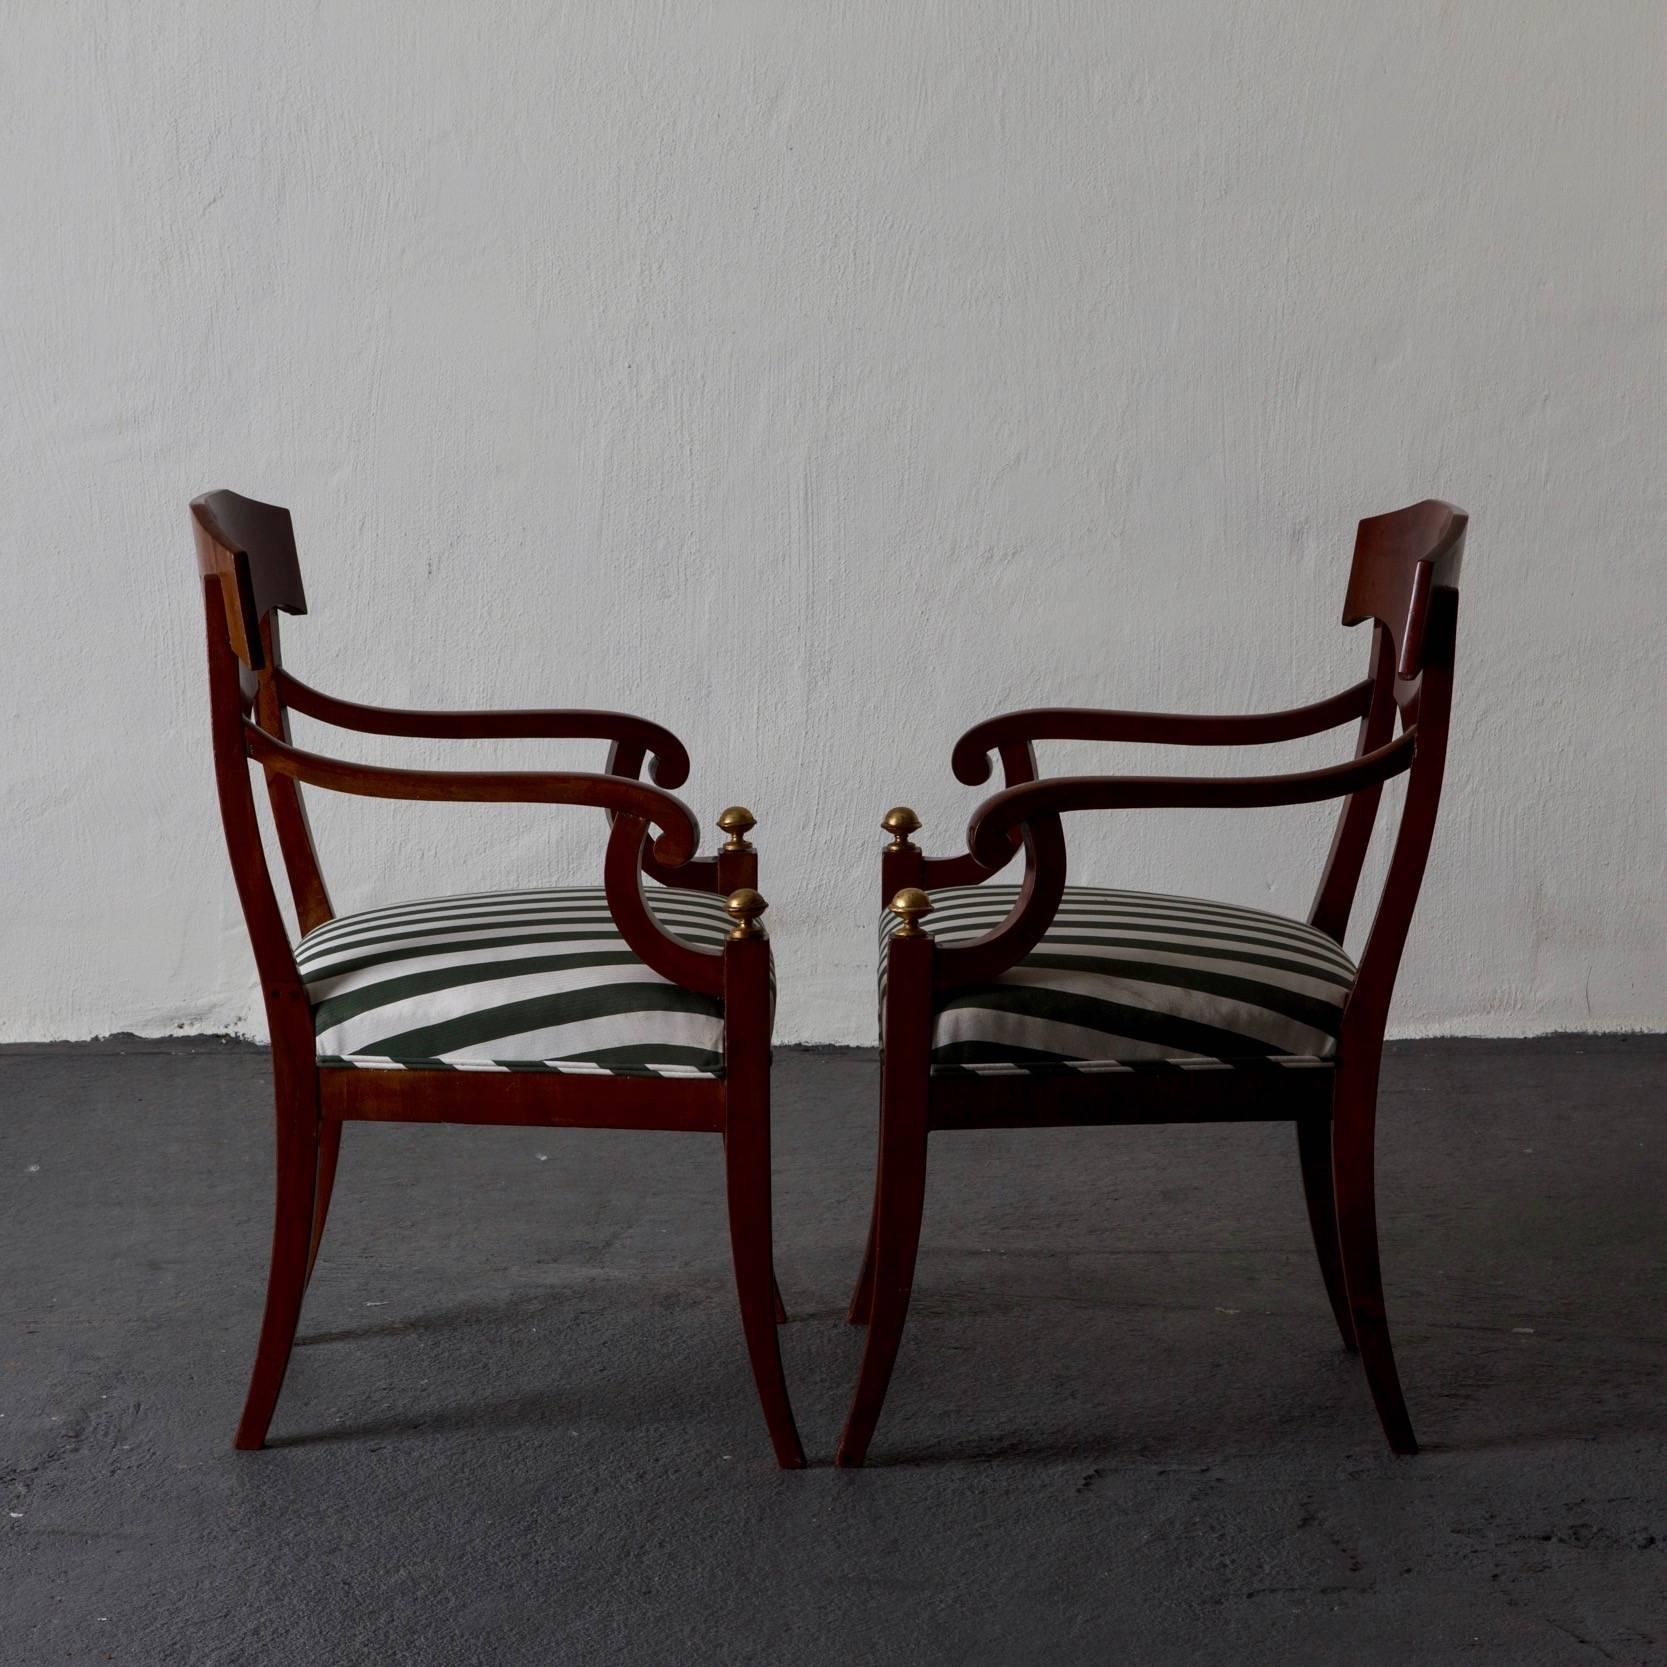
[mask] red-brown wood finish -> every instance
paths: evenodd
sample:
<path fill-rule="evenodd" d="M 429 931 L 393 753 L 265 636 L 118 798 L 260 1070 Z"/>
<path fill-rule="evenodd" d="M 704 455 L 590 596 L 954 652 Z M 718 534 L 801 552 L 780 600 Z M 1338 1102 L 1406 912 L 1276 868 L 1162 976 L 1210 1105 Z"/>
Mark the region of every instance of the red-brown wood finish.
<path fill-rule="evenodd" d="M 282 668 L 277 614 L 307 611 L 289 512 L 225 491 L 195 499 L 190 507 L 204 596 L 215 778 L 228 850 L 262 985 L 272 1042 L 277 1160 L 274 1228 L 267 1294 L 252 1377 L 234 1445 L 247 1449 L 264 1445 L 286 1370 L 306 1288 L 323 1239 L 345 1122 L 395 1121 L 704 1132 L 722 1135 L 732 1244 L 745 1338 L 772 1447 L 783 1468 L 804 1464 L 781 1364 L 776 1323 L 785 1318 L 773 1275 L 769 1122 L 770 946 L 762 927 L 744 914 L 721 950 L 693 946 L 665 932 L 641 895 L 644 873 L 674 885 L 731 895 L 756 886 L 756 853 L 743 838 L 702 859 L 697 820 L 670 791 L 688 779 L 688 752 L 669 730 L 630 715 L 595 711 L 416 712 L 366 705 L 313 690 Z M 263 771 L 284 869 L 303 931 L 333 917 L 302 797 L 303 786 L 378 798 L 591 806 L 605 811 L 610 824 L 602 873 L 610 911 L 631 948 L 665 978 L 724 1001 L 726 1069 L 723 1079 L 666 1079 L 513 1073 L 317 1068 L 311 1012 L 263 847 L 250 773 L 253 764 Z M 353 732 L 441 739 L 585 737 L 611 743 L 603 772 L 395 770 L 329 758 L 294 746 L 288 725 L 291 711 Z"/>
<path fill-rule="evenodd" d="M 1004 922 L 976 942 L 939 947 L 926 935 L 892 935 L 883 1013 L 880 1148 L 874 1219 L 848 1317 L 871 1329 L 836 1463 L 863 1464 L 892 1372 L 911 1287 L 923 1200 L 927 1135 L 932 1130 L 1259 1120 L 1293 1121 L 1305 1200 L 1325 1287 L 1342 1341 L 1357 1352 L 1389 1445 L 1399 1455 L 1418 1451 L 1389 1337 L 1379 1261 L 1374 1180 L 1375 1115 L 1378 1073 L 1389 1003 L 1433 835 L 1448 737 L 1460 569 L 1467 516 L 1434 500 L 1360 522 L 1344 609 L 1344 625 L 1373 624 L 1368 677 L 1328 699 L 1288 711 L 1240 717 L 1059 709 L 1010 712 L 969 729 L 951 753 L 956 777 L 972 786 L 990 780 L 992 752 L 1001 760 L 1006 784 L 974 811 L 964 854 L 931 859 L 903 834 L 881 856 L 882 906 L 901 888 L 978 884 L 1023 854 L 1022 895 Z M 1338 823 L 1308 919 L 1340 944 L 1351 913 L 1385 780 L 1405 774 L 1406 790 L 1387 875 L 1343 1014 L 1334 1070 L 1254 1069 L 1132 1077 L 992 1078 L 932 1077 L 928 1067 L 933 995 L 998 976 L 1024 957 L 1047 929 L 1066 881 L 1067 853 L 1060 817 L 1071 813 L 1148 807 L 1245 808 L 1341 800 Z M 1216 746 L 1282 742 L 1351 724 L 1357 725 L 1353 757 L 1322 769 L 1262 777 L 1042 777 L 1033 750 L 1038 740 L 1073 739 Z"/>

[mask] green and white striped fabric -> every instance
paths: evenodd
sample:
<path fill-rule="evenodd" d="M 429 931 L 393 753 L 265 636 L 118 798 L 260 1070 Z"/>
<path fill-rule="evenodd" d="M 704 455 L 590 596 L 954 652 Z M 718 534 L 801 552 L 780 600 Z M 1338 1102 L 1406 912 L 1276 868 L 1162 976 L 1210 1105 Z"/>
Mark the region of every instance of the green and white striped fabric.
<path fill-rule="evenodd" d="M 1031 954 L 994 982 L 946 992 L 935 1016 L 931 1058 L 934 1074 L 1017 1074 L 1121 1070 L 1143 1067 L 1203 1069 L 1249 1064 L 1329 1068 L 1343 1011 L 1356 968 L 1339 946 L 1307 924 L 1236 905 L 1159 894 L 1067 886 L 1053 925 Z M 1016 903 L 1017 885 L 987 884 L 935 890 L 925 928 L 943 944 L 971 942 L 999 925 Z M 881 984 L 884 988 L 886 943 L 899 922 L 888 910 L 881 921 Z"/>
<path fill-rule="evenodd" d="M 600 889 L 553 889 L 472 894 L 405 903 L 336 918 L 303 937 L 296 959 L 314 1009 L 320 1066 L 343 1066 L 545 1071 L 592 1075 L 710 1077 L 723 1075 L 722 1002 L 674 985 L 641 961 L 623 941 Z M 721 896 L 645 887 L 651 909 L 668 931 L 694 944 L 720 947 L 730 927 Z"/>

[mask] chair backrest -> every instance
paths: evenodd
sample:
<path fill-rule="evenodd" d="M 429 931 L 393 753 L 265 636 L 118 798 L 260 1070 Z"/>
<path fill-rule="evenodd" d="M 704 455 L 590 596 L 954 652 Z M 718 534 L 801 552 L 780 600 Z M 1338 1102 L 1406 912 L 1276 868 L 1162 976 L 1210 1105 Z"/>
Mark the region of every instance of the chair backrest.
<path fill-rule="evenodd" d="M 202 495 L 191 502 L 200 572 L 218 581 L 231 648 L 249 672 L 271 670 L 262 637 L 273 609 L 301 615 L 307 611 L 290 512 L 282 506 L 266 504 L 223 490 Z"/>
<path fill-rule="evenodd" d="M 1450 504 L 1428 500 L 1360 522 L 1343 612 L 1343 624 L 1374 623 L 1370 661 L 1371 701 L 1359 729 L 1357 757 L 1389 744 L 1397 727 L 1413 732 L 1414 750 L 1384 890 L 1362 957 L 1352 1005 L 1372 1014 L 1379 1035 L 1429 849 L 1443 781 L 1450 712 L 1460 574 L 1468 516 Z M 1340 942 L 1350 914 L 1383 791 L 1378 785 L 1345 799 L 1309 920 Z"/>
<path fill-rule="evenodd" d="M 276 958 L 293 967 L 286 933 L 284 958 L 270 942 L 270 924 L 258 893 L 271 890 L 262 846 L 247 835 L 255 824 L 242 726 L 245 717 L 282 741 L 291 738 L 278 672 L 282 662 L 277 613 L 304 614 L 307 608 L 289 510 L 222 490 L 195 498 L 190 505 L 207 618 L 216 757 L 229 850 L 264 981 L 273 976 L 265 963 Z M 309 931 L 333 917 L 299 784 L 269 769 L 265 777 L 278 841 L 302 931 Z M 240 799 L 249 798 L 246 819 Z"/>
<path fill-rule="evenodd" d="M 1393 649 L 1391 664 L 1398 684 L 1397 699 L 1404 706 L 1416 697 L 1416 685 L 1427 663 L 1451 663 L 1459 577 L 1468 517 L 1452 505 L 1427 499 L 1410 507 L 1360 521 L 1343 614 L 1345 627 L 1374 620 L 1388 633 Z"/>

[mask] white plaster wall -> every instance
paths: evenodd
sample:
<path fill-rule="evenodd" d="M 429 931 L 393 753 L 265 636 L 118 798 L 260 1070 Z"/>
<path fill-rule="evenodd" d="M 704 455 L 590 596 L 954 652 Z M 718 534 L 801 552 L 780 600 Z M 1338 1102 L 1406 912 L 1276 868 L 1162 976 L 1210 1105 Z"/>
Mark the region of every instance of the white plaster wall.
<path fill-rule="evenodd" d="M 937 850 L 957 842 L 975 798 L 948 774 L 949 743 L 976 716 L 1035 701 L 1238 710 L 1308 700 L 1358 676 L 1367 643 L 1336 625 L 1354 519 L 1432 493 L 1473 512 L 1449 801 L 1397 1001 L 1402 1033 L 1663 1026 L 1667 328 L 1667 11 L 1655 0 L 1368 0 L 865 3 L 110 3 L 4 0 L 0 76 L 0 595 L 0 1036 L 260 1028 L 253 974 L 215 823 L 187 498 L 222 484 L 293 506 L 314 612 L 287 634 L 295 669 L 338 693 L 399 703 L 621 704 L 677 727 L 697 761 L 688 794 L 706 819 L 733 798 L 757 810 L 788 1039 L 870 1040 L 878 815 L 898 797 L 917 804 Z M 340 906 L 441 888 L 594 876 L 602 845 L 595 813 L 329 804 L 315 812 Z M 1303 909 L 1330 824 L 1321 812 L 1079 818 L 1070 829 L 1078 875 Z M 595 760 L 595 748 L 474 748 L 456 760 Z M 1056 747 L 1054 762 L 1152 767 L 1152 755 Z M 382 760 L 435 755 L 409 743 L 360 746 Z"/>

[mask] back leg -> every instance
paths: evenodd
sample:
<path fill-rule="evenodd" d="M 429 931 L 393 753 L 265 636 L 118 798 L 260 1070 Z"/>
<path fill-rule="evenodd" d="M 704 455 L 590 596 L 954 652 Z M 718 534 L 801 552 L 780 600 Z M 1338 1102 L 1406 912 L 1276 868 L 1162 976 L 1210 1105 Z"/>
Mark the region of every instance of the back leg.
<path fill-rule="evenodd" d="M 278 1095 L 276 1200 L 267 1292 L 255 1362 L 234 1446 L 245 1451 L 263 1447 L 287 1367 L 302 1306 L 313 1234 L 320 1159 L 319 1126 L 315 1091 L 285 1087 L 280 1071 Z"/>
<path fill-rule="evenodd" d="M 1362 1365 L 1385 1434 L 1394 1453 L 1409 1456 L 1418 1451 L 1396 1366 L 1387 1320 L 1382 1284 L 1375 1206 L 1374 1137 L 1377 1062 L 1374 1057 L 1366 1070 L 1339 1064 L 1333 1130 L 1333 1168 L 1339 1242 L 1351 1317 Z"/>
<path fill-rule="evenodd" d="M 1303 1187 L 1312 1234 L 1328 1299 L 1346 1350 L 1358 1352 L 1350 1315 L 1338 1237 L 1332 1168 L 1332 1133 L 1329 1119 L 1303 1118 L 1296 1122 Z"/>
<path fill-rule="evenodd" d="M 862 1326 L 869 1324 L 872 1311 L 876 1236 L 878 1220 L 878 1176 L 876 1182 L 876 1200 L 871 1212 L 871 1218 L 861 1265 L 847 1314 L 847 1324 Z"/>

